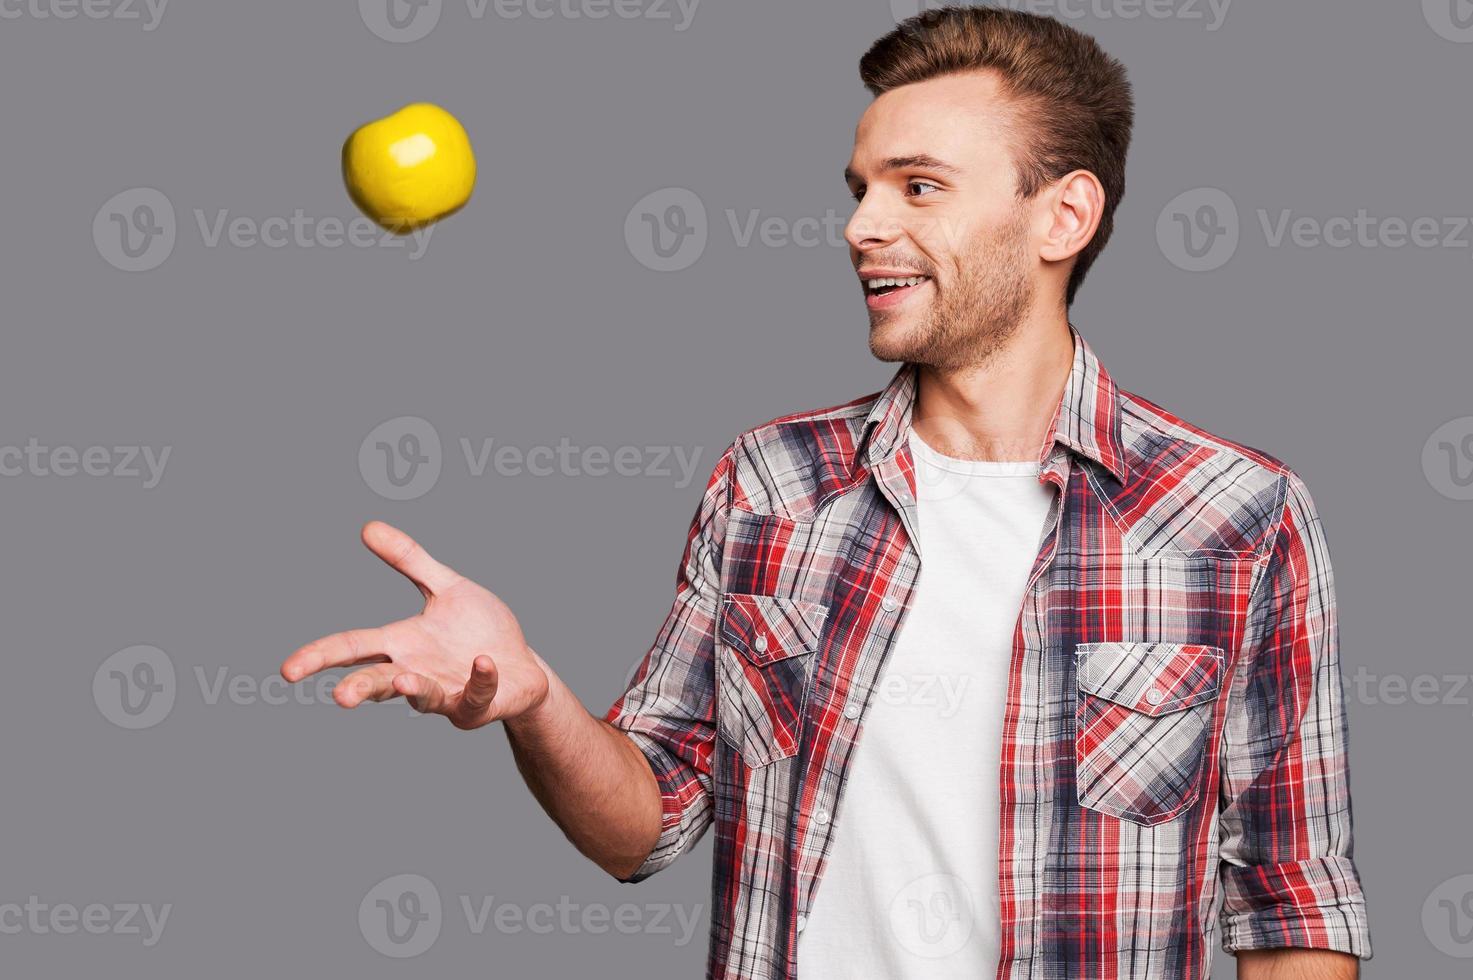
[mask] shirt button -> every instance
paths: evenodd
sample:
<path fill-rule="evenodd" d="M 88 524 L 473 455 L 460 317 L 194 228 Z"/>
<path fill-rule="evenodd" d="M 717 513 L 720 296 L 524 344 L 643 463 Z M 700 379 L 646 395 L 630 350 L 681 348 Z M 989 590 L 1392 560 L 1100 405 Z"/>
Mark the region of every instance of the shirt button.
<path fill-rule="evenodd" d="M 853 719 L 857 718 L 861 712 L 861 707 L 857 704 L 849 704 L 844 710 L 844 714 L 846 718 Z"/>
<path fill-rule="evenodd" d="M 1161 704 L 1165 696 L 1163 692 L 1157 688 L 1152 688 L 1146 694 L 1146 699 L 1149 704 L 1153 705 L 1157 705 Z"/>
<path fill-rule="evenodd" d="M 899 605 L 898 601 L 893 596 L 887 595 L 881 599 L 881 607 L 888 612 L 893 612 Z"/>
<path fill-rule="evenodd" d="M 814 816 L 815 822 L 821 825 L 826 824 L 829 820 L 829 813 L 825 810 L 818 810 Z"/>
<path fill-rule="evenodd" d="M 800 933 L 805 928 L 807 920 L 806 915 L 800 914 L 797 918 L 797 929 Z"/>
<path fill-rule="evenodd" d="M 756 638 L 754 645 L 756 650 L 760 652 L 765 651 L 768 646 L 768 641 L 765 634 L 759 633 Z"/>

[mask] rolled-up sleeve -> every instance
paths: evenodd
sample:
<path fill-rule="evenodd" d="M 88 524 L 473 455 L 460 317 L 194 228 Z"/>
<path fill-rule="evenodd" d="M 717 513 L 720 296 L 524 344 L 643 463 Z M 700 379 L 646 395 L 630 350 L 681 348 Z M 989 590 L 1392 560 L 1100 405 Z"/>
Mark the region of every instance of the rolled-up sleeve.
<path fill-rule="evenodd" d="M 709 479 L 689 530 L 677 574 L 675 599 L 653 645 L 638 666 L 629 687 L 610 707 L 603 719 L 628 734 L 649 760 L 662 797 L 662 825 L 659 839 L 642 865 L 619 881 L 637 882 L 666 867 L 704 834 L 712 821 L 710 760 L 715 738 L 715 632 L 720 599 L 721 556 L 731 499 L 731 475 L 735 442 L 722 453 Z"/>
<path fill-rule="evenodd" d="M 1336 950 L 1369 960 L 1371 948 L 1363 891 L 1353 859 L 1352 824 L 1347 753 L 1347 724 L 1338 648 L 1338 630 L 1333 575 L 1322 525 L 1302 478 L 1286 470 L 1281 487 L 1283 506 L 1267 562 L 1251 599 L 1243 649 L 1228 708 L 1221 760 L 1220 870 L 1224 896 L 1221 919 L 1224 949 L 1310 948 Z"/>

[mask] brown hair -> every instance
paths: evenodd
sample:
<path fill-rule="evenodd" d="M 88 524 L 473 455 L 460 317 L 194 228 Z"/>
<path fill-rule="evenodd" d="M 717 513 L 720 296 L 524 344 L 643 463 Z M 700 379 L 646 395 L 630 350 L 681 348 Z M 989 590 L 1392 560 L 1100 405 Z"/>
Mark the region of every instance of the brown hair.
<path fill-rule="evenodd" d="M 1084 276 L 1112 234 L 1114 210 L 1124 194 L 1124 170 L 1133 121 L 1133 98 L 1123 64 L 1106 54 L 1094 39 L 1050 17 L 995 7 L 950 6 L 926 11 L 902 22 L 897 29 L 878 40 L 860 60 L 860 78 L 875 97 L 893 88 L 947 74 L 995 70 L 1014 105 L 1019 200 L 1028 200 L 1049 183 L 1077 169 L 1089 170 L 1099 179 L 1105 192 L 1104 207 L 1096 234 L 1078 255 L 1067 286 L 1066 305 L 1071 304 Z"/>

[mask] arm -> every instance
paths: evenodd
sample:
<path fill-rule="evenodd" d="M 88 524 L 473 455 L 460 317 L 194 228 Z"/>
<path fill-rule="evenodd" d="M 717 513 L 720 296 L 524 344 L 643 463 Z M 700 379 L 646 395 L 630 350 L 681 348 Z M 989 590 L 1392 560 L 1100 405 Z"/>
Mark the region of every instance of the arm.
<path fill-rule="evenodd" d="M 1344 953 L 1302 949 L 1243 951 L 1237 955 L 1237 980 L 1355 980 L 1358 976 L 1358 962 L 1356 958 Z"/>
<path fill-rule="evenodd" d="M 534 795 L 577 848 L 620 882 L 640 881 L 664 867 L 703 835 L 711 820 L 710 754 L 714 744 L 714 637 L 720 597 L 720 559 L 729 505 L 733 442 L 716 463 L 690 525 L 676 578 L 676 595 L 658 636 L 639 666 L 632 683 L 601 720 L 593 718 L 549 669 L 550 689 L 544 707 L 508 722 L 506 727 L 517 764 Z"/>
<path fill-rule="evenodd" d="M 719 562 L 729 502 L 734 441 L 716 464 L 689 531 L 677 579 L 676 598 L 654 646 L 647 652 L 633 683 L 602 720 L 593 717 L 527 642 L 515 617 L 499 597 L 434 559 L 402 530 L 373 520 L 361 532 L 366 547 L 417 586 L 426 600 L 421 614 L 380 627 L 335 633 L 301 647 L 283 662 L 280 673 L 291 684 L 330 667 L 358 667 L 335 687 L 333 697 L 345 709 L 402 696 L 418 711 L 442 714 L 463 731 L 503 720 L 518 768 L 537 800 L 580 851 L 621 881 L 636 881 L 656 872 L 702 835 L 710 821 L 710 755 L 714 742 L 714 630 L 720 597 Z"/>
<path fill-rule="evenodd" d="M 444 714 L 455 727 L 466 731 L 504 720 L 519 768 L 536 796 L 579 850 L 613 873 L 637 864 L 655 840 L 660 826 L 660 794 L 649 766 L 630 738 L 591 716 L 526 641 L 514 615 L 496 595 L 435 560 L 403 531 L 375 520 L 362 528 L 364 545 L 417 586 L 426 600 L 421 614 L 376 628 L 351 630 L 321 638 L 295 651 L 281 666 L 282 677 L 294 683 L 324 668 L 358 666 L 334 687 L 333 698 L 345 709 L 402 696 L 419 712 Z"/>
<path fill-rule="evenodd" d="M 1332 568 L 1321 524 L 1302 478 L 1287 470 L 1281 487 L 1283 504 L 1268 558 L 1250 603 L 1242 653 L 1234 677 L 1223 735 L 1220 833 L 1223 945 L 1229 952 L 1264 951 L 1239 958 L 1239 975 L 1257 980 L 1343 977 L 1352 957 L 1371 958 L 1363 892 L 1353 858 L 1346 719 L 1338 651 L 1338 627 Z"/>
<path fill-rule="evenodd" d="M 614 877 L 622 879 L 638 868 L 658 840 L 662 817 L 661 794 L 647 758 L 626 734 L 593 717 L 559 678 L 548 668 L 549 688 L 547 698 L 539 708 L 506 721 L 505 727 L 516 763 L 532 794 L 577 849 Z"/>

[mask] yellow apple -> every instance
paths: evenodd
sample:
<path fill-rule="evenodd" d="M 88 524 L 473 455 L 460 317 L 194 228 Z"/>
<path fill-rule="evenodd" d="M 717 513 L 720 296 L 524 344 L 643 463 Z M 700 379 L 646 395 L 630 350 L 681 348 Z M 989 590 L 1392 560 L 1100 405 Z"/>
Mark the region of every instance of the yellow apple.
<path fill-rule="evenodd" d="M 456 212 L 470 199 L 476 176 L 476 163 L 469 137 L 460 122 L 442 107 L 421 102 L 407 105 L 392 114 L 359 127 L 345 141 L 342 153 L 342 169 L 347 190 L 354 203 L 378 225 L 397 234 L 406 234 Z"/>

